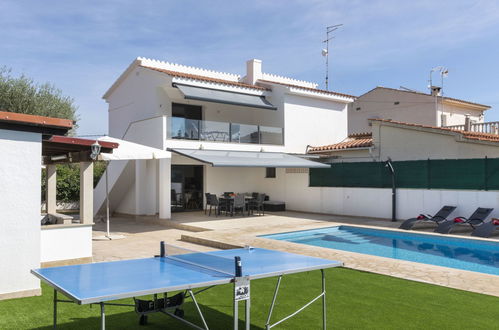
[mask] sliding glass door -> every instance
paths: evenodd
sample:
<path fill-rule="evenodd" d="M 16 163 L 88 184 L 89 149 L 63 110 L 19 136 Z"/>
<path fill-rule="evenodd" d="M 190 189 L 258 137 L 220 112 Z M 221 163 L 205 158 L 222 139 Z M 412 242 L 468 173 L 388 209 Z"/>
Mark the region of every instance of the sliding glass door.
<path fill-rule="evenodd" d="M 171 178 L 171 204 L 172 212 L 200 210 L 203 209 L 203 166 L 197 165 L 172 165 Z"/>

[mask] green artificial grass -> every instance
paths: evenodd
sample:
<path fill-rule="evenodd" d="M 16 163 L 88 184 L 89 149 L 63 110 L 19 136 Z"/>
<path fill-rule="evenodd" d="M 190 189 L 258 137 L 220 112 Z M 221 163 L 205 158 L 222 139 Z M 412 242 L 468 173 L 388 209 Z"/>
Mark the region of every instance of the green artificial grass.
<path fill-rule="evenodd" d="M 328 327 L 339 329 L 493 329 L 499 326 L 499 298 L 380 275 L 341 268 L 326 270 L 327 285 Z M 52 327 L 52 306 L 53 290 L 46 285 L 42 285 L 43 295 L 39 297 L 24 298 L 0 301 L 0 329 L 48 329 Z M 320 271 L 284 276 L 273 317 L 274 322 L 292 312 L 320 293 L 321 279 Z M 197 296 L 199 302 L 211 329 L 228 329 L 232 327 L 232 284 L 213 288 Z M 151 314 L 147 326 L 139 326 L 137 314 L 130 307 L 106 306 L 106 324 L 108 329 L 190 329 L 187 326 L 163 314 Z M 58 325 L 60 329 L 98 329 L 100 325 L 100 306 L 94 306 L 59 303 L 58 308 Z M 252 313 L 252 329 L 263 329 L 276 282 L 276 278 L 251 281 Z M 322 329 L 322 306 L 320 299 L 303 312 L 276 327 L 275 329 Z M 185 318 L 199 324 L 200 320 L 195 310 L 190 298 L 184 306 Z M 244 317 L 244 303 L 240 303 L 240 318 Z M 132 299 L 125 299 L 118 302 L 132 303 Z"/>

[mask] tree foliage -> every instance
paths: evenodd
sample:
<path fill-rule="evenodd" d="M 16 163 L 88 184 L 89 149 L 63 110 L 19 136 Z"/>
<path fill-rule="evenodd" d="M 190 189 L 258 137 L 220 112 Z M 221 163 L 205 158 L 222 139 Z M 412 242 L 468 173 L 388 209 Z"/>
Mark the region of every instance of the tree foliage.
<path fill-rule="evenodd" d="M 58 202 L 71 202 L 78 201 L 80 197 L 80 165 L 76 163 L 74 164 L 60 164 L 56 165 L 57 190 L 57 194 L 56 198 Z M 94 164 L 94 187 L 96 186 L 103 174 L 106 168 L 106 163 L 102 161 L 96 161 Z M 42 173 L 42 201 L 45 201 L 46 197 L 46 173 L 45 169 Z"/>
<path fill-rule="evenodd" d="M 79 120 L 76 113 L 77 108 L 72 98 L 63 95 L 61 90 L 49 83 L 37 84 L 30 78 L 23 75 L 14 78 L 11 74 L 11 69 L 4 67 L 0 67 L 0 110 L 2 110 L 19 113 L 29 114 L 52 117 L 70 119 L 75 121 Z"/>

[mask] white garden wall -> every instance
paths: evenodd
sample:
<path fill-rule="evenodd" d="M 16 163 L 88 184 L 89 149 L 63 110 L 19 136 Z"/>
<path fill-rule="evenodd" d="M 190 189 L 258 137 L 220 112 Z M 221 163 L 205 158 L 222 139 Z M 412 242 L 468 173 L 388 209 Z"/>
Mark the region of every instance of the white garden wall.
<path fill-rule="evenodd" d="M 38 294 L 40 287 L 39 281 L 29 271 L 40 266 L 40 210 L 41 182 L 41 134 L 0 129 L 0 154 L 2 158 L 0 165 L 0 259 L 1 263 L 0 280 L 0 298 L 5 295 L 18 296 Z"/>
<path fill-rule="evenodd" d="M 48 262 L 92 257 L 92 225 L 50 225 L 48 226 L 43 226 L 41 231 L 40 248 L 40 254 L 41 262 Z"/>
<path fill-rule="evenodd" d="M 272 185 L 263 185 L 261 190 L 268 193 L 272 199 L 285 201 L 288 210 L 292 210 L 332 214 L 381 218 L 391 218 L 391 189 L 379 188 L 312 187 L 308 187 L 308 173 L 285 173 L 285 169 L 280 169 L 277 174 L 278 178 Z M 453 215 L 469 216 L 477 207 L 487 207 L 496 208 L 490 216 L 499 217 L 499 191 L 443 190 L 411 189 L 397 189 L 397 219 L 405 219 L 416 216 L 422 213 L 436 213 L 444 205 L 454 205 L 458 207 Z"/>

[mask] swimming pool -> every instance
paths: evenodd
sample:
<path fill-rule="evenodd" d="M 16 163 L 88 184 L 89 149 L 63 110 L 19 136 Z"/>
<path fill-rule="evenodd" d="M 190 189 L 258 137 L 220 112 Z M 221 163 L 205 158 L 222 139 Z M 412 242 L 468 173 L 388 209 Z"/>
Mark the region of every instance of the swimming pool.
<path fill-rule="evenodd" d="M 266 238 L 329 248 L 396 259 L 459 269 L 495 275 L 499 275 L 499 242 L 493 242 L 412 233 L 347 226 L 336 226 L 318 229 L 283 233 L 259 236 Z"/>

